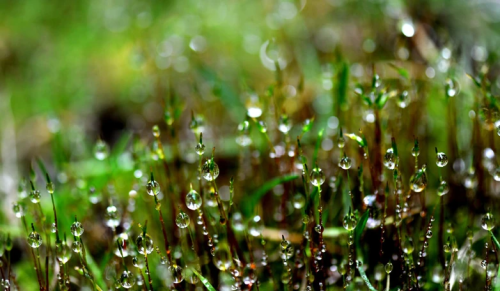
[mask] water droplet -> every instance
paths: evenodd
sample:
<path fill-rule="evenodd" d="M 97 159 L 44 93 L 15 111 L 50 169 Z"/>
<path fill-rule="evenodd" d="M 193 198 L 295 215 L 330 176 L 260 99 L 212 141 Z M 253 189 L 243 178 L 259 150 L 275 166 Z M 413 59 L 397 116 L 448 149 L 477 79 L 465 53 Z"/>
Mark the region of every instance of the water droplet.
<path fill-rule="evenodd" d="M 491 213 L 487 213 L 482 217 L 481 222 L 481 224 L 482 228 L 488 231 L 492 230 L 495 226 L 495 219 Z"/>
<path fill-rule="evenodd" d="M 438 152 L 436 155 L 436 163 L 438 167 L 443 167 L 447 165 L 448 163 L 448 158 L 445 153 L 441 152 Z"/>
<path fill-rule="evenodd" d="M 323 184 L 325 180 L 325 176 L 321 169 L 318 167 L 314 167 L 311 172 L 310 177 L 311 184 L 312 184 L 317 187 L 322 185 Z"/>
<path fill-rule="evenodd" d="M 287 240 L 286 240 L 283 235 L 280 245 L 280 250 L 283 252 L 287 250 L 291 245 L 291 243 Z"/>
<path fill-rule="evenodd" d="M 34 231 L 30 233 L 28 237 L 28 244 L 33 248 L 39 248 L 42 243 L 42 238 L 40 234 L 35 231 Z"/>
<path fill-rule="evenodd" d="M 219 168 L 217 164 L 213 161 L 210 159 L 204 163 L 204 164 L 202 168 L 202 177 L 208 181 L 212 181 L 216 179 L 218 177 L 219 173 Z"/>
<path fill-rule="evenodd" d="M 248 226 L 249 232 L 252 236 L 256 237 L 260 236 L 261 233 L 263 229 L 263 227 L 260 222 L 261 221 L 261 217 L 257 215 L 256 216 L 255 216 L 248 222 Z"/>
<path fill-rule="evenodd" d="M 106 224 L 108 227 L 115 228 L 120 224 L 120 221 L 117 208 L 113 205 L 111 205 L 107 207 L 106 212 L 105 219 L 106 217 Z"/>
<path fill-rule="evenodd" d="M 72 251 L 76 253 L 80 253 L 82 250 L 82 246 L 80 242 L 76 240 L 74 242 L 73 240 L 72 247 Z"/>
<path fill-rule="evenodd" d="M 231 266 L 232 263 L 231 256 L 230 252 L 228 248 L 224 246 L 220 246 L 216 248 L 213 258 L 213 262 L 214 264 L 219 270 L 224 271 L 228 270 Z"/>
<path fill-rule="evenodd" d="M 168 261 L 167 260 L 163 255 L 160 260 L 160 262 L 162 265 L 166 265 Z"/>
<path fill-rule="evenodd" d="M 78 237 L 82 235 L 84 231 L 84 229 L 81 223 L 77 221 L 74 221 L 71 227 L 71 232 L 74 236 Z"/>
<path fill-rule="evenodd" d="M 168 269 L 170 273 L 174 284 L 176 284 L 181 283 L 184 279 L 182 272 L 183 274 L 183 269 L 179 266 L 175 264 L 170 266 L 169 265 Z"/>
<path fill-rule="evenodd" d="M 1 283 L 0 286 L 4 287 L 4 290 L 10 290 L 10 285 L 11 285 L 9 280 L 7 279 L 1 279 Z"/>
<path fill-rule="evenodd" d="M 283 133 L 285 133 L 285 134 L 289 132 L 292 126 L 291 122 L 290 121 L 288 116 L 286 115 L 282 115 L 280 118 L 279 125 L 278 129 Z"/>
<path fill-rule="evenodd" d="M 154 125 L 152 128 L 152 132 L 154 137 L 159 137 L 160 135 L 160 130 L 158 125 Z"/>
<path fill-rule="evenodd" d="M 182 211 L 177 215 L 176 220 L 176 224 L 178 227 L 183 229 L 188 227 L 190 222 L 190 218 L 189 217 L 185 212 Z"/>
<path fill-rule="evenodd" d="M 97 190 L 93 187 L 91 187 L 90 190 L 89 197 L 88 195 L 89 200 L 92 204 L 96 204 L 101 201 L 102 198 L 100 193 L 96 191 Z"/>
<path fill-rule="evenodd" d="M 24 214 L 23 207 L 19 204 L 14 204 L 13 206 L 13 210 L 15 214 L 15 216 L 19 218 L 23 216 Z"/>
<path fill-rule="evenodd" d="M 390 274 L 392 272 L 393 268 L 393 264 L 390 262 L 388 262 L 385 266 L 385 270 L 387 274 Z"/>
<path fill-rule="evenodd" d="M 143 269 L 145 265 L 145 257 L 143 256 L 134 256 L 132 259 L 132 263 L 136 268 Z"/>
<path fill-rule="evenodd" d="M 403 90 L 399 95 L 397 99 L 397 105 L 401 108 L 406 108 L 410 102 L 409 98 L 409 94 L 407 90 Z"/>
<path fill-rule="evenodd" d="M 492 278 L 497 275 L 498 268 L 495 263 L 491 262 L 490 262 L 487 267 L 487 273 L 488 277 Z"/>
<path fill-rule="evenodd" d="M 61 242 L 56 244 L 56 249 L 57 259 L 60 263 L 64 264 L 68 262 L 71 257 L 72 253 L 72 252 L 68 245 L 65 243 L 64 243 Z"/>
<path fill-rule="evenodd" d="M 152 181 L 151 180 L 147 182 L 146 186 L 147 194 L 152 195 L 150 196 L 158 195 L 160 191 L 160 186 L 158 182 L 156 180 Z"/>
<path fill-rule="evenodd" d="M 354 214 L 353 215 L 351 211 L 350 213 L 344 216 L 343 221 L 343 226 L 346 230 L 350 231 L 354 230 L 357 224 L 357 219 Z"/>
<path fill-rule="evenodd" d="M 413 191 L 418 192 L 422 192 L 425 188 L 427 185 L 427 179 L 425 169 L 425 164 L 421 169 L 417 170 L 415 174 L 411 176 L 410 181 L 410 187 Z"/>
<path fill-rule="evenodd" d="M 53 223 L 51 225 L 51 231 L 52 233 L 56 233 L 57 231 L 56 225 L 57 224 Z"/>
<path fill-rule="evenodd" d="M 340 148 L 344 148 L 345 144 L 345 142 L 344 138 L 339 136 L 337 140 L 337 146 Z"/>
<path fill-rule="evenodd" d="M 497 168 L 494 173 L 493 177 L 495 181 L 500 181 L 500 168 Z"/>
<path fill-rule="evenodd" d="M 120 283 L 122 287 L 128 289 L 132 288 L 135 284 L 136 283 L 136 279 L 132 272 L 126 270 L 121 274 L 120 279 Z"/>
<path fill-rule="evenodd" d="M 103 160 L 107 158 L 109 154 L 109 148 L 107 144 L 103 141 L 99 139 L 96 143 L 94 147 L 94 154 L 95 158 L 99 160 Z"/>
<path fill-rule="evenodd" d="M 464 180 L 464 186 L 469 189 L 472 189 L 476 187 L 478 183 L 477 178 L 475 175 L 475 173 L 474 169 L 471 168 L 466 174 Z"/>
<path fill-rule="evenodd" d="M 32 203 L 36 203 L 35 204 L 40 202 L 40 196 L 41 198 L 40 191 L 38 190 L 32 190 L 30 193 L 30 199 Z"/>
<path fill-rule="evenodd" d="M 413 253 L 414 249 L 413 241 L 409 238 L 407 238 L 403 243 L 403 252 L 409 255 Z"/>
<path fill-rule="evenodd" d="M 433 231 L 429 229 L 426 233 L 426 236 L 429 240 L 431 238 L 433 234 L 432 232 Z"/>
<path fill-rule="evenodd" d="M 46 189 L 49 194 L 53 194 L 54 192 L 54 184 L 52 182 L 48 182 L 46 185 Z"/>
<path fill-rule="evenodd" d="M 345 156 L 340 160 L 340 161 L 338 165 L 342 168 L 342 169 L 347 170 L 351 168 L 351 159 L 349 157 Z"/>
<path fill-rule="evenodd" d="M 205 145 L 201 143 L 198 143 L 195 147 L 195 151 L 198 155 L 202 156 L 204 154 L 205 150 Z"/>
<path fill-rule="evenodd" d="M 205 120 L 204 119 L 202 116 L 193 116 L 189 124 L 190 129 L 197 135 L 204 131 Z M 172 117 L 172 121 L 173 123 L 173 119 Z M 169 125 L 171 125 L 170 123 Z"/>
<path fill-rule="evenodd" d="M 447 78 L 445 82 L 445 91 L 447 96 L 449 97 L 453 97 L 457 95 L 460 91 L 460 86 L 458 82 L 455 78 Z"/>
<path fill-rule="evenodd" d="M 441 196 L 446 195 L 449 191 L 449 187 L 446 181 L 442 180 L 444 181 L 441 181 L 439 186 L 438 187 L 437 192 L 439 196 Z"/>
<path fill-rule="evenodd" d="M 202 198 L 198 192 L 192 189 L 186 194 L 186 205 L 189 209 L 194 210 L 196 210 L 200 208 L 202 204 Z"/>
<path fill-rule="evenodd" d="M 383 161 L 384 166 L 388 168 L 390 170 L 394 170 L 396 162 L 396 159 L 394 153 L 393 148 L 388 148 L 384 156 L 384 163 Z"/>
<path fill-rule="evenodd" d="M 139 235 L 136 240 L 136 244 L 139 252 L 141 255 L 144 255 L 145 250 L 147 254 L 149 254 L 154 250 L 153 241 L 151 237 L 147 234 L 143 235 Z"/>
<path fill-rule="evenodd" d="M 302 194 L 298 193 L 293 198 L 293 207 L 296 209 L 301 209 L 304 207 L 306 200 L 305 202 L 305 198 Z"/>
<path fill-rule="evenodd" d="M 131 248 L 130 245 L 129 241 L 129 237 L 127 233 L 122 233 L 118 235 L 117 235 L 114 240 L 114 254 L 119 257 L 121 257 L 123 253 L 123 258 L 124 257 L 126 257 L 130 255 Z M 121 254 L 117 244 L 118 243 L 119 243 L 121 247 Z"/>
<path fill-rule="evenodd" d="M 257 118 L 261 116 L 263 111 L 257 94 L 252 92 L 251 93 L 247 93 L 248 98 L 246 103 L 247 111 L 247 115 L 252 118 Z"/>

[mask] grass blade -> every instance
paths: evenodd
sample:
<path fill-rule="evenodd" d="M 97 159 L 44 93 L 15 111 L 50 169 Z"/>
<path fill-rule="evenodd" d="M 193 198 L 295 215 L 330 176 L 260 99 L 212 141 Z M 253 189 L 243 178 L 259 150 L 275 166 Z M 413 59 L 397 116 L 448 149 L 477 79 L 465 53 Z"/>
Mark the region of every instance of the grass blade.
<path fill-rule="evenodd" d="M 216 291 L 216 289 L 211 285 L 209 281 L 194 269 L 192 269 L 193 273 L 197 276 L 207 289 L 211 291 Z"/>
<path fill-rule="evenodd" d="M 286 175 L 275 178 L 266 182 L 258 189 L 249 195 L 248 202 L 243 205 L 242 210 L 245 215 L 250 215 L 254 208 L 265 194 L 276 186 L 283 183 L 291 181 L 298 178 L 300 176 L 294 174 Z"/>
<path fill-rule="evenodd" d="M 362 216 L 357 225 L 354 231 L 355 243 L 355 244 L 359 246 L 359 242 L 362 234 L 366 225 L 367 221 L 369 217 L 369 210 L 367 210 Z"/>
<path fill-rule="evenodd" d="M 318 153 L 319 149 L 322 139 L 324 132 L 325 129 L 323 127 L 318 133 L 318 135 L 315 149 L 313 157 L 313 162 L 312 166 L 314 167 L 316 165 Z"/>
<path fill-rule="evenodd" d="M 370 282 L 364 271 L 362 267 L 359 267 L 358 270 L 360 274 L 361 277 L 367 286 L 370 291 L 377 291 Z"/>

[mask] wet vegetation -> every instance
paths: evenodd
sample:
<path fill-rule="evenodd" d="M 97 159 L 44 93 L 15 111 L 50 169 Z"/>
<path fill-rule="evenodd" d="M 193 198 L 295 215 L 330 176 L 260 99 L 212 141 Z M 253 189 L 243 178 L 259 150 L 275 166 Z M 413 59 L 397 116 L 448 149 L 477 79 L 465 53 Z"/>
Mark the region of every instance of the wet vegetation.
<path fill-rule="evenodd" d="M 500 143 L 500 103 L 498 4 L 473 1 L 244 1 L 236 3 L 207 0 L 164 3 L 157 1 L 17 2 L 8 0 L 0 4 L 0 209 L 0 277 L 3 290 L 398 290 L 500 290 L 497 217 L 499 212 L 500 168 L 496 145 Z"/>

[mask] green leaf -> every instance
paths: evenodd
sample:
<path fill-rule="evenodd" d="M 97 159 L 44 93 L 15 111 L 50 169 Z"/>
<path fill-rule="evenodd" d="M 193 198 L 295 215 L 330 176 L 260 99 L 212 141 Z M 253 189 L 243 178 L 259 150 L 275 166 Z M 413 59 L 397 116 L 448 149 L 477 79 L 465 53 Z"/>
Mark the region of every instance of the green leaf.
<path fill-rule="evenodd" d="M 362 216 L 360 220 L 358 222 L 354 231 L 355 243 L 357 245 L 359 245 L 359 242 L 362 234 L 366 225 L 367 221 L 369 217 L 369 210 L 367 210 Z"/>
<path fill-rule="evenodd" d="M 250 194 L 245 204 L 242 205 L 242 210 L 245 215 L 250 215 L 255 207 L 266 193 L 271 190 L 276 186 L 283 183 L 291 181 L 298 178 L 300 176 L 293 174 L 289 175 L 286 175 L 275 178 L 266 182 L 259 188 Z"/>
<path fill-rule="evenodd" d="M 391 67 L 397 71 L 400 76 L 408 80 L 410 78 L 409 74 L 407 70 L 401 67 L 394 65 L 396 64 L 389 63 L 390 67 Z"/>
<path fill-rule="evenodd" d="M 341 67 L 339 73 L 337 77 L 338 78 L 337 83 L 338 83 L 337 90 L 337 103 L 335 101 L 334 104 L 337 104 L 337 108 L 337 112 L 340 112 L 340 108 L 347 102 L 347 93 L 349 86 L 349 66 L 346 62 L 342 62 Z"/>
<path fill-rule="evenodd" d="M 311 130 L 312 126 L 313 126 L 314 120 L 316 118 L 312 117 L 311 119 L 306 119 L 302 128 L 302 136 L 305 132 L 306 133 Z"/>
<path fill-rule="evenodd" d="M 365 139 L 355 134 L 345 133 L 344 135 L 350 138 L 351 139 L 356 141 L 362 147 L 368 146 Z"/>
<path fill-rule="evenodd" d="M 205 286 L 208 290 L 212 291 L 216 291 L 216 289 L 211 285 L 209 281 L 194 269 L 192 269 L 193 272 L 200 280 Z"/>
<path fill-rule="evenodd" d="M 499 248 L 500 250 L 500 244 L 496 237 L 494 235 L 492 231 L 490 230 L 489 232 L 495 245 L 498 251 Z M 497 279 L 495 286 L 495 291 L 500 291 L 500 281 L 498 280 Z M 500 266 L 498 272 L 497 270 L 498 275 L 496 276 L 500 275 Z"/>
<path fill-rule="evenodd" d="M 367 286 L 370 291 L 377 291 L 370 282 L 364 271 L 362 267 L 358 268 L 357 268 L 359 272 L 361 277 Z"/>
<path fill-rule="evenodd" d="M 373 104 L 371 100 L 367 95 L 363 94 L 362 96 L 362 100 L 369 106 L 373 106 L 371 105 Z"/>
<path fill-rule="evenodd" d="M 466 76 L 470 78 L 478 88 L 481 88 L 481 82 L 478 78 L 474 77 L 471 75 L 470 74 L 466 74 Z"/>
<path fill-rule="evenodd" d="M 491 230 L 489 232 L 491 236 L 493 241 L 495 244 L 498 250 L 499 248 L 500 250 L 500 244 L 498 240 L 496 238 Z"/>
<path fill-rule="evenodd" d="M 100 268 L 96 263 L 92 257 L 93 256 L 88 255 L 85 257 L 89 268 L 93 275 L 97 285 L 99 285 L 97 287 L 103 286 L 107 286 L 106 285 L 103 278 L 102 273 L 100 270 Z M 87 245 L 83 246 L 87 249 Z"/>
<path fill-rule="evenodd" d="M 323 127 L 318 133 L 318 137 L 316 143 L 316 145 L 313 157 L 313 165 L 311 166 L 315 167 L 317 160 L 318 153 L 319 149 L 322 139 L 324 132 L 325 129 Z"/>
<path fill-rule="evenodd" d="M 375 103 L 378 109 L 382 109 L 384 107 L 388 100 L 389 94 L 385 92 L 380 92 L 375 101 Z"/>

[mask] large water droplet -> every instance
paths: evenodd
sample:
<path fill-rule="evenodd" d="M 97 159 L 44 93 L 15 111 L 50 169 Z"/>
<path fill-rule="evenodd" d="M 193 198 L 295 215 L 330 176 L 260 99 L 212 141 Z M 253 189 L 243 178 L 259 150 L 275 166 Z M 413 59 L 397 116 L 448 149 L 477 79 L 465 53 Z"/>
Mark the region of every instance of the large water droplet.
<path fill-rule="evenodd" d="M 481 224 L 482 228 L 488 231 L 492 230 L 495 226 L 495 220 L 492 214 L 491 213 L 487 213 L 482 217 L 481 222 Z"/>
<path fill-rule="evenodd" d="M 118 235 L 117 235 L 114 240 L 114 254 L 119 257 L 121 257 L 123 253 L 123 258 L 129 256 L 131 251 L 131 247 L 129 241 L 129 237 L 127 233 L 122 233 Z M 117 243 L 119 243 L 121 247 L 121 252 L 120 254 L 120 249 L 118 248 Z"/>
<path fill-rule="evenodd" d="M 415 174 L 411 176 L 410 181 L 410 187 L 413 191 L 418 192 L 422 192 L 425 188 L 427 185 L 427 179 L 426 174 L 424 168 L 418 170 Z"/>
<path fill-rule="evenodd" d="M 390 274 L 392 272 L 393 268 L 393 264 L 390 262 L 388 262 L 385 266 L 385 270 L 387 274 Z"/>
<path fill-rule="evenodd" d="M 202 177 L 208 181 L 212 181 L 216 179 L 218 177 L 219 173 L 219 168 L 217 164 L 210 159 L 204 163 L 204 164 L 202 168 Z"/>
<path fill-rule="evenodd" d="M 396 162 L 396 159 L 394 153 L 393 148 L 388 148 L 384 156 L 384 163 L 383 161 L 384 166 L 388 168 L 390 170 L 394 170 Z"/>
<path fill-rule="evenodd" d="M 224 246 L 221 246 L 216 248 L 213 258 L 213 262 L 214 264 L 219 270 L 224 271 L 228 270 L 231 266 L 232 262 L 231 260 L 231 256 L 230 252 L 228 248 Z"/>
<path fill-rule="evenodd" d="M 144 255 L 145 250 L 147 254 L 149 254 L 154 250 L 153 241 L 151 237 L 147 234 L 143 235 L 139 235 L 136 240 L 136 244 L 139 252 L 140 254 Z"/>
<path fill-rule="evenodd" d="M 68 262 L 71 257 L 72 253 L 71 249 L 69 247 L 66 243 L 60 243 L 56 244 L 56 249 L 57 259 L 60 263 L 65 264 Z"/>
<path fill-rule="evenodd" d="M 445 153 L 441 152 L 438 152 L 436 155 L 436 163 L 438 167 L 443 167 L 447 165 L 448 163 L 448 158 Z"/>
<path fill-rule="evenodd" d="M 160 186 L 158 182 L 154 180 L 151 180 L 147 182 L 146 186 L 147 194 L 152 195 L 150 196 L 158 195 L 160 191 Z"/>
<path fill-rule="evenodd" d="M 42 242 L 42 238 L 40 234 L 38 232 L 34 231 L 30 233 L 28 237 L 28 244 L 33 248 L 37 248 L 41 246 Z"/>
<path fill-rule="evenodd" d="M 325 176 L 321 169 L 318 167 L 314 167 L 311 172 L 310 177 L 311 184 L 312 184 L 317 187 L 322 185 L 323 184 L 325 180 Z"/>
<path fill-rule="evenodd" d="M 40 202 L 40 196 L 41 198 L 40 191 L 38 190 L 33 190 L 31 191 L 29 196 L 32 203 L 36 203 L 35 204 Z"/>
<path fill-rule="evenodd" d="M 132 288 L 135 284 L 136 283 L 136 279 L 132 272 L 126 270 L 121 274 L 120 279 L 120 283 L 123 288 L 128 289 Z"/>
<path fill-rule="evenodd" d="M 186 205 L 188 208 L 192 210 L 196 210 L 200 208 L 202 204 L 202 198 L 198 192 L 194 190 L 190 190 L 186 195 Z"/>
<path fill-rule="evenodd" d="M 74 221 L 71 227 L 71 232 L 74 236 L 78 237 L 82 235 L 84 231 L 84 229 L 81 223 L 77 221 Z"/>
<path fill-rule="evenodd" d="M 186 228 L 189 226 L 190 220 L 189 216 L 184 212 L 182 210 L 176 217 L 176 225 L 180 228 Z"/>
<path fill-rule="evenodd" d="M 339 163 L 339 167 L 340 167 L 345 170 L 347 170 L 351 168 L 351 159 L 349 157 L 345 156 L 342 158 L 341 159 Z"/>

